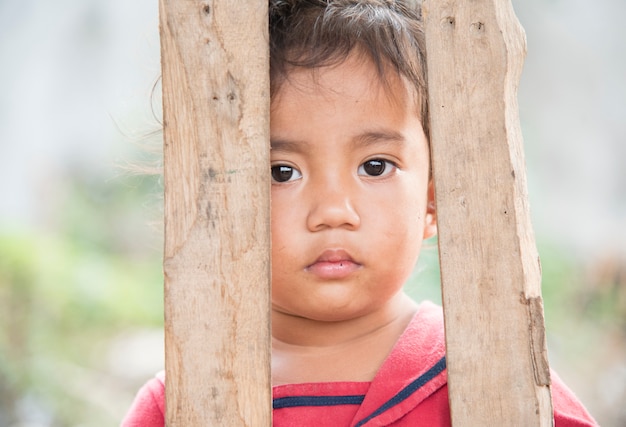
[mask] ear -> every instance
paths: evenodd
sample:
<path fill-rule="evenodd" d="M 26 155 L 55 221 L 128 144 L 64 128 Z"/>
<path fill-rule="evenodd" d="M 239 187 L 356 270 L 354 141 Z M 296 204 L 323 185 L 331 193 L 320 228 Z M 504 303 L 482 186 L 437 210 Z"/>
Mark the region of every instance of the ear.
<path fill-rule="evenodd" d="M 437 219 L 436 214 L 435 191 L 432 178 L 428 184 L 427 199 L 427 208 L 425 217 L 424 234 L 423 238 L 427 239 L 436 235 L 437 233 Z"/>

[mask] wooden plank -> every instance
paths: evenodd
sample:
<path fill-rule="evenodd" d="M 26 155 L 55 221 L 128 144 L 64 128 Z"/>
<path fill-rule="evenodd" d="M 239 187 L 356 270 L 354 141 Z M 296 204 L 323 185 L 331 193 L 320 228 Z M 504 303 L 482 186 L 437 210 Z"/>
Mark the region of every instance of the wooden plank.
<path fill-rule="evenodd" d="M 453 426 L 552 426 L 552 413 L 540 283 L 540 267 L 529 215 L 524 160 L 517 102 L 517 90 L 526 48 L 525 35 L 508 0 L 426 0 L 424 4 L 432 133 L 432 151 L 438 218 L 443 301 L 445 318 L 449 391 Z"/>
<path fill-rule="evenodd" d="M 160 14 L 164 117 L 165 240 L 164 269 L 165 279 L 166 417 L 168 426 L 195 427 L 218 426 L 271 426 L 270 332 L 269 145 L 269 66 L 267 0 L 229 1 L 159 0 Z"/>

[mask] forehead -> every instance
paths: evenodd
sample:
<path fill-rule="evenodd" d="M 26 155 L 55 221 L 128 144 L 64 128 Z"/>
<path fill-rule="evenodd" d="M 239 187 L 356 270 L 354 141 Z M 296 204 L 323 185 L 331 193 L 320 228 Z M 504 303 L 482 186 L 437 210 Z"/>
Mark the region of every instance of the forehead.
<path fill-rule="evenodd" d="M 355 58 L 349 58 L 341 63 L 331 67 L 323 67 L 312 69 L 295 69 L 272 99 L 270 127 L 271 140 L 273 149 L 287 146 L 292 147 L 305 143 L 310 147 L 325 149 L 337 146 L 346 141 L 358 142 L 379 141 L 421 141 L 424 133 L 415 96 L 406 81 L 396 73 L 388 72 L 383 79 L 374 64 Z"/>
<path fill-rule="evenodd" d="M 313 95 L 320 97 L 341 96 L 352 99 L 356 102 L 361 98 L 375 96 L 384 97 L 387 102 L 404 106 L 410 105 L 415 107 L 414 113 L 420 115 L 417 90 L 408 80 L 389 65 L 378 67 L 367 55 L 358 51 L 354 51 L 340 62 L 334 64 L 311 68 L 299 67 L 293 67 L 287 70 L 286 74 L 280 81 L 275 83 L 275 89 L 271 99 L 272 110 L 279 103 L 284 103 L 284 93 L 288 91 L 292 96 L 295 90 L 305 97 Z"/>

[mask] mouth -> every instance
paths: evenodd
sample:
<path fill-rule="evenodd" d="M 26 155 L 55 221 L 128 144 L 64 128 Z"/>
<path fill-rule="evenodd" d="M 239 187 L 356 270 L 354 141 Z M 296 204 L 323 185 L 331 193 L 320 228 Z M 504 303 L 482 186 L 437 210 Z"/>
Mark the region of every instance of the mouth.
<path fill-rule="evenodd" d="M 354 260 L 347 251 L 340 249 L 335 249 L 333 250 L 326 250 L 311 264 L 306 267 L 305 271 L 309 272 L 322 279 L 329 280 L 337 280 L 347 277 L 360 269 L 362 265 Z"/>

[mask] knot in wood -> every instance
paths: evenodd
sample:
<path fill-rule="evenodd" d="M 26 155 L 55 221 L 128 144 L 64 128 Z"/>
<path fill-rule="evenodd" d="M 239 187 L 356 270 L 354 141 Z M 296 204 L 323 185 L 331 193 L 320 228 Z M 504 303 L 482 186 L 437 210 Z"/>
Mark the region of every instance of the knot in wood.
<path fill-rule="evenodd" d="M 455 26 L 456 20 L 454 16 L 447 16 L 441 20 L 441 27 L 444 28 L 454 28 Z"/>
<path fill-rule="evenodd" d="M 470 29 L 471 27 L 471 32 L 476 33 L 484 33 L 485 31 L 485 24 L 482 22 L 478 21 L 472 23 Z"/>

